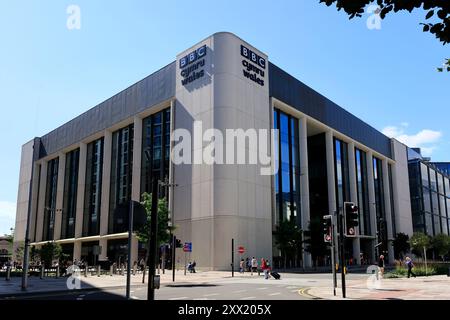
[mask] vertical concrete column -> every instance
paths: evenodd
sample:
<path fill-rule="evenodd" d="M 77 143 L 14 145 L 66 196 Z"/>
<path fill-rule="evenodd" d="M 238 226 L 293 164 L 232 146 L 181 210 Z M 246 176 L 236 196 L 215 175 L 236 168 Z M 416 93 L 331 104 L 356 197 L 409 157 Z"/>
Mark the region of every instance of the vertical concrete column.
<path fill-rule="evenodd" d="M 393 240 L 394 238 L 392 224 L 393 224 L 392 219 L 391 201 L 390 192 L 391 192 L 390 188 L 389 177 L 388 164 L 387 159 L 382 160 L 383 170 L 383 188 L 385 208 L 385 213 L 387 229 L 387 234 L 388 242 L 387 246 L 388 250 L 388 255 L 389 263 L 393 263 L 394 259 L 394 255 Z"/>
<path fill-rule="evenodd" d="M 37 219 L 37 209 L 38 203 L 39 187 L 40 183 L 39 179 L 43 179 L 41 178 L 40 177 L 40 167 L 37 163 L 33 163 L 34 168 L 33 173 L 32 182 L 32 189 L 31 208 L 30 229 L 29 238 L 32 242 L 36 241 L 35 227 Z"/>
<path fill-rule="evenodd" d="M 310 209 L 309 186 L 309 177 L 308 154 L 307 129 L 307 120 L 305 117 L 301 117 L 299 123 L 299 130 L 300 172 L 300 181 L 301 203 L 301 213 L 302 229 L 307 230 L 310 220 Z M 311 254 L 303 249 L 303 268 L 312 266 Z"/>
<path fill-rule="evenodd" d="M 355 160 L 355 144 L 351 141 L 348 145 L 348 152 L 349 174 L 350 197 L 350 201 L 354 203 L 359 206 L 358 200 L 357 189 L 356 163 Z M 354 238 L 352 242 L 353 246 L 353 260 L 359 265 L 361 264 L 360 255 L 360 238 L 358 237 L 360 236 Z M 357 234 L 359 235 L 359 231 L 357 226 Z"/>
<path fill-rule="evenodd" d="M 142 119 L 138 117 L 134 117 L 134 131 L 133 152 L 133 156 L 132 179 L 132 194 L 131 198 L 135 201 L 140 201 L 141 197 L 140 191 L 141 183 L 141 173 L 142 137 L 143 130 L 142 129 L 143 123 Z"/>
<path fill-rule="evenodd" d="M 99 261 L 104 261 L 108 260 L 107 253 L 107 239 L 103 238 L 102 237 L 99 241 L 99 245 L 101 248 L 101 252 L 98 258 Z"/>
<path fill-rule="evenodd" d="M 48 163 L 49 162 L 45 161 L 41 163 L 40 175 L 39 190 L 38 203 L 38 207 L 36 221 L 36 229 L 35 242 L 39 242 L 43 240 L 44 217 L 45 211 L 45 203 L 46 187 L 47 177 Z"/>
<path fill-rule="evenodd" d="M 77 197 L 76 208 L 75 231 L 75 238 L 82 237 L 84 204 L 84 200 L 86 183 L 86 172 L 87 150 L 87 145 L 84 143 L 80 143 L 79 163 L 78 176 Z"/>
<path fill-rule="evenodd" d="M 80 241 L 76 241 L 74 242 L 73 253 L 73 261 L 78 260 L 78 262 L 81 258 L 81 252 L 82 242 Z"/>
<path fill-rule="evenodd" d="M 61 238 L 61 231 L 62 227 L 62 215 L 66 213 L 63 211 L 64 189 L 65 171 L 66 157 L 66 153 L 59 153 L 58 175 L 57 184 L 56 204 L 55 211 L 54 216 L 55 214 L 54 231 L 54 239 L 57 240 Z"/>
<path fill-rule="evenodd" d="M 367 172 L 368 188 L 369 206 L 369 210 L 371 226 L 371 235 L 376 237 L 377 229 L 376 217 L 375 202 L 374 176 L 373 159 L 373 154 L 370 150 L 366 155 L 367 159 Z M 375 246 L 377 243 L 377 239 L 375 238 L 372 243 L 372 247 L 370 255 L 372 262 L 376 262 L 375 251 Z"/>
<path fill-rule="evenodd" d="M 100 235 L 106 235 L 108 232 L 109 206 L 110 190 L 111 162 L 112 140 L 112 132 L 105 130 L 104 137 L 104 149 L 103 158 L 102 181 L 102 194 L 101 199 L 100 222 Z"/>

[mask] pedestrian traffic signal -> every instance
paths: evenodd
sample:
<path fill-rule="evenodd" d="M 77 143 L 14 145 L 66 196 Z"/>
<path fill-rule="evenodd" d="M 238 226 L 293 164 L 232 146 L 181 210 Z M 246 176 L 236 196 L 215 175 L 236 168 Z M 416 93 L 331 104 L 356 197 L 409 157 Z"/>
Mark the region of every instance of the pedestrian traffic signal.
<path fill-rule="evenodd" d="M 325 215 L 327 216 L 323 216 L 323 226 L 324 242 L 327 243 L 331 243 L 332 241 L 332 216 L 330 215 Z"/>
<path fill-rule="evenodd" d="M 356 228 L 359 224 L 359 210 L 357 206 L 355 206 L 355 204 L 351 202 L 345 202 L 344 204 L 345 212 L 344 210 L 345 226 L 345 235 L 348 237 L 352 237 L 356 236 Z"/>

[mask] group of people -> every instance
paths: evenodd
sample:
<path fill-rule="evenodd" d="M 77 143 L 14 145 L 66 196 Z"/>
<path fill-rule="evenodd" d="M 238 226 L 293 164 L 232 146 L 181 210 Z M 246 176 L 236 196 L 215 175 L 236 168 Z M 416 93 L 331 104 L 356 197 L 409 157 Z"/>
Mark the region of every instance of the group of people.
<path fill-rule="evenodd" d="M 239 266 L 239 272 L 242 273 L 246 272 L 251 272 L 251 274 L 258 272 L 259 275 L 259 270 L 261 270 L 265 273 L 264 274 L 265 279 L 269 279 L 270 275 L 271 267 L 269 260 L 270 259 L 261 258 L 261 265 L 260 263 L 261 268 L 259 269 L 259 265 L 258 260 L 254 257 L 251 258 L 253 259 L 246 258 L 246 260 L 242 259 L 241 260 Z"/>
<path fill-rule="evenodd" d="M 189 262 L 187 266 L 187 271 L 188 269 L 189 273 L 196 273 L 195 266 L 196 268 L 196 261 L 194 260 L 193 262 Z"/>

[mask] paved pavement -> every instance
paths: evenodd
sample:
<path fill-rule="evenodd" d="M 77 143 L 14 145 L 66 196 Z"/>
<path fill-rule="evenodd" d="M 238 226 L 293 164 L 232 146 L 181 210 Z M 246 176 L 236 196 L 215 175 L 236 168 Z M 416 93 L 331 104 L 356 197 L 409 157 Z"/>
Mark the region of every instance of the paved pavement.
<path fill-rule="evenodd" d="M 179 271 L 176 276 L 177 281 L 173 284 L 171 273 L 161 274 L 161 289 L 157 290 L 155 294 L 157 300 L 267 300 L 342 299 L 340 286 L 336 291 L 337 295 L 333 297 L 333 292 L 331 284 L 331 274 L 295 274 L 283 273 L 281 280 L 265 280 L 262 276 L 236 273 L 233 279 L 230 272 L 201 272 L 184 275 L 183 271 Z M 13 278 L 9 283 L 0 277 L 0 299 L 15 299 L 88 300 L 107 300 L 124 299 L 125 293 L 126 276 L 95 276 L 81 277 L 81 290 L 67 290 L 67 278 L 47 278 L 42 280 L 38 278 L 30 278 L 29 288 L 24 296 L 20 288 L 20 278 Z M 373 275 L 361 274 L 347 274 L 347 299 L 380 300 L 414 300 L 419 299 L 450 300 L 450 277 L 444 276 L 435 276 L 414 278 L 386 279 L 376 280 Z M 131 299 L 145 300 L 147 296 L 147 284 L 142 284 L 142 275 L 132 276 Z M 340 282 L 338 276 L 338 286 Z"/>

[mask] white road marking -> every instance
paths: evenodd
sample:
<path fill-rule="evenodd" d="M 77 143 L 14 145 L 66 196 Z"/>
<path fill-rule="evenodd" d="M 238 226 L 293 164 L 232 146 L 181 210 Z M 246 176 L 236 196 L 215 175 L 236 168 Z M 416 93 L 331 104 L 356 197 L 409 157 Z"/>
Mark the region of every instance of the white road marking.
<path fill-rule="evenodd" d="M 294 289 L 296 290 L 291 290 L 291 292 L 298 292 L 299 289 Z"/>
<path fill-rule="evenodd" d="M 233 293 L 242 293 L 248 291 L 246 290 L 240 290 L 232 292 Z"/>
<path fill-rule="evenodd" d="M 219 295 L 219 293 L 213 293 L 211 294 L 207 294 L 203 295 L 204 297 L 215 296 Z"/>
<path fill-rule="evenodd" d="M 167 300 L 179 300 L 188 299 L 188 297 L 178 297 L 176 298 L 171 298 Z"/>
<path fill-rule="evenodd" d="M 136 300 L 140 300 L 140 298 L 135 296 L 131 296 L 131 298 Z"/>
<path fill-rule="evenodd" d="M 241 300 L 245 300 L 256 299 L 256 297 L 245 297 L 243 298 L 239 299 Z"/>
<path fill-rule="evenodd" d="M 262 287 L 264 288 L 257 288 L 257 290 L 265 290 L 269 288 L 266 287 Z"/>
<path fill-rule="evenodd" d="M 276 292 L 276 293 L 269 294 L 269 296 L 274 296 L 282 294 L 280 292 Z"/>

